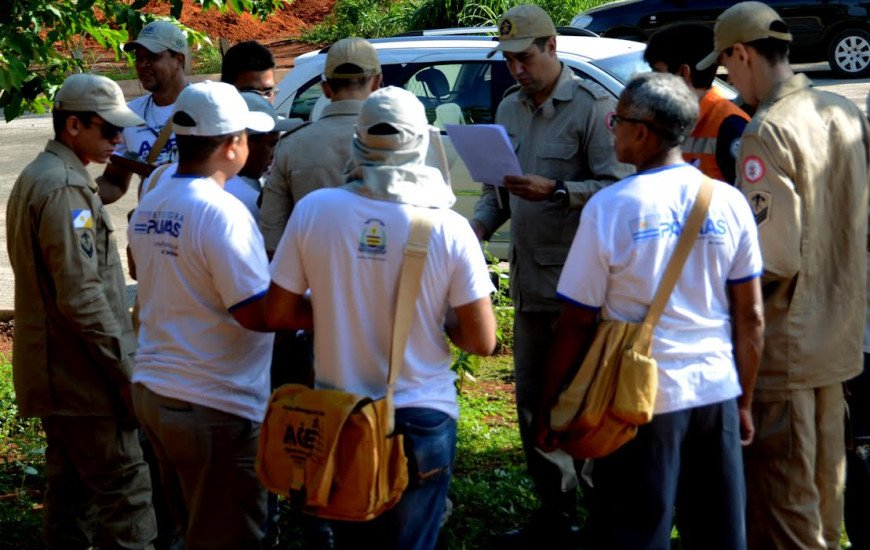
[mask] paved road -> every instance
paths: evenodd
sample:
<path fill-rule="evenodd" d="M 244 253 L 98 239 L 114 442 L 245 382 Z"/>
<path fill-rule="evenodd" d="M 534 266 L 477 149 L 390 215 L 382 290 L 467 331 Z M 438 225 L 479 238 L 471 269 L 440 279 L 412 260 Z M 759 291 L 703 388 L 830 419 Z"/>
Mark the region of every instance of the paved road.
<path fill-rule="evenodd" d="M 51 119 L 45 116 L 20 118 L 10 123 L 0 122 L 0 309 L 11 309 L 13 305 L 13 277 L 6 248 L 5 219 L 6 203 L 15 180 L 20 172 L 43 148 L 47 140 L 52 136 Z M 865 99 L 870 91 L 870 79 L 860 80 L 839 80 L 833 79 L 825 64 L 795 67 L 805 72 L 812 78 L 818 87 L 840 94 L 853 100 L 864 110 L 865 106 Z M 123 261 L 127 262 L 123 251 L 126 246 L 126 212 L 135 206 L 135 199 L 133 193 L 128 193 L 125 197 L 116 203 L 107 207 L 117 230 L 117 238 Z M 102 165 L 93 165 L 88 167 L 94 177 L 102 173 Z"/>

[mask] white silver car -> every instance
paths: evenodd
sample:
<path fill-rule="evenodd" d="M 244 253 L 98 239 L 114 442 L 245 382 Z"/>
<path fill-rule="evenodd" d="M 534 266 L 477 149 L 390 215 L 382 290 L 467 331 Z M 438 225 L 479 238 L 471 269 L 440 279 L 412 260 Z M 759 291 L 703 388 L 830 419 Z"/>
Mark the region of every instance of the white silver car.
<path fill-rule="evenodd" d="M 431 123 L 441 129 L 450 168 L 452 183 L 458 201 L 454 209 L 471 218 L 474 205 L 480 195 L 481 185 L 474 182 L 443 131 L 445 123 L 473 124 L 493 122 L 496 109 L 506 89 L 515 83 L 499 53 L 488 60 L 486 56 L 495 45 L 493 36 L 455 36 L 459 34 L 495 32 L 494 28 L 487 28 L 426 31 L 420 35 L 370 40 L 380 55 L 385 85 L 401 86 L 416 94 L 426 108 Z M 642 58 L 645 45 L 637 42 L 585 36 L 558 36 L 557 52 L 560 59 L 581 77 L 597 82 L 616 97 L 626 83 L 634 74 L 651 70 Z M 279 84 L 275 105 L 280 114 L 304 119 L 315 118 L 327 100 L 322 94 L 320 83 L 326 56 L 326 49 L 305 54 L 296 59 L 294 68 Z M 507 222 L 490 240 L 489 251 L 498 258 L 508 259 L 509 226 Z"/>

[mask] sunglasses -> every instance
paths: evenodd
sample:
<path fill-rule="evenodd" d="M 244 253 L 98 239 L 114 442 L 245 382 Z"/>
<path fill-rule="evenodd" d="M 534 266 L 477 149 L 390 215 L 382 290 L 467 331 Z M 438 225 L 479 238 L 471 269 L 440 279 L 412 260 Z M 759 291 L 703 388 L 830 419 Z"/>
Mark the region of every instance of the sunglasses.
<path fill-rule="evenodd" d="M 91 119 L 90 124 L 94 125 L 100 128 L 100 133 L 102 138 L 108 140 L 112 140 L 123 131 L 123 128 L 114 125 L 107 122 L 103 122 L 101 123 Z"/>
<path fill-rule="evenodd" d="M 273 97 L 274 93 L 274 88 L 272 87 L 261 89 L 250 87 L 242 88 L 238 92 L 251 92 L 261 96 L 265 98 L 269 98 Z"/>

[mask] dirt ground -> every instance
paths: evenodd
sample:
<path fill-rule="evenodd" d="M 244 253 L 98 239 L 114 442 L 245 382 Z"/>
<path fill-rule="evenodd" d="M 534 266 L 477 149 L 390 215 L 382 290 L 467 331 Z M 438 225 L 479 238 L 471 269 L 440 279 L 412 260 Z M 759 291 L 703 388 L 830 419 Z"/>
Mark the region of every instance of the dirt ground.
<path fill-rule="evenodd" d="M 13 321 L 0 321 L 0 356 L 4 355 L 8 357 L 11 356 L 13 335 Z"/>

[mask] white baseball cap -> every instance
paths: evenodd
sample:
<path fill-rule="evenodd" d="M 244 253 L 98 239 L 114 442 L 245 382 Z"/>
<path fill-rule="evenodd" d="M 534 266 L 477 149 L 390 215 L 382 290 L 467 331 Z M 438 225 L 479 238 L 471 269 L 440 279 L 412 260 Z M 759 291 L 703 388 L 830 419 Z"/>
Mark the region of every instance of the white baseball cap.
<path fill-rule="evenodd" d="M 248 107 L 249 111 L 265 113 L 273 119 L 274 127 L 269 131 L 280 132 L 288 131 L 300 126 L 305 122 L 298 118 L 287 118 L 279 116 L 271 103 L 256 92 L 249 91 L 247 92 L 241 92 L 241 96 L 245 101 Z"/>
<path fill-rule="evenodd" d="M 259 132 L 270 132 L 276 124 L 268 113 L 250 111 L 247 104 L 235 87 L 226 83 L 210 81 L 205 81 L 187 86 L 178 96 L 173 114 L 174 131 L 177 135 L 200 136 L 210 137 L 232 134 L 247 129 Z M 191 119 L 192 124 L 179 123 L 175 116 L 179 113 L 184 113 Z"/>

